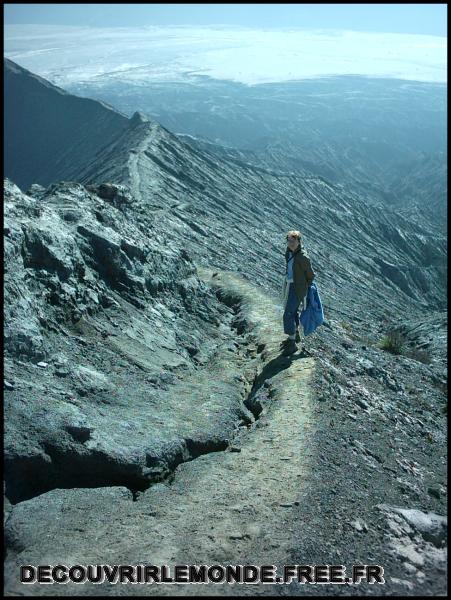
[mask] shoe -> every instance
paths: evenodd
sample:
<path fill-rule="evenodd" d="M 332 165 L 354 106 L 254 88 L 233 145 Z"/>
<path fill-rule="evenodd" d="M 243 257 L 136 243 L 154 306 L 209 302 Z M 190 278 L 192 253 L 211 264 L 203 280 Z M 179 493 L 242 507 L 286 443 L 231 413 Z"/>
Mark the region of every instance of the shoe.
<path fill-rule="evenodd" d="M 289 339 L 282 352 L 283 356 L 287 356 L 292 354 L 297 351 L 297 346 L 295 340 Z"/>
<path fill-rule="evenodd" d="M 280 347 L 282 348 L 284 347 L 289 343 L 297 340 L 291 339 L 287 337 L 281 343 L 280 341 Z"/>

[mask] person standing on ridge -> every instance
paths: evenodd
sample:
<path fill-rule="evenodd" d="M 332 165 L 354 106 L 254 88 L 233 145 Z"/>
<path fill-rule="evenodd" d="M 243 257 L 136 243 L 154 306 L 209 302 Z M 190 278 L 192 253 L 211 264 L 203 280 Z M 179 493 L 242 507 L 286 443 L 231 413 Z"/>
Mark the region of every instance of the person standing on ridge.
<path fill-rule="evenodd" d="M 284 333 L 289 337 L 282 342 L 284 349 L 283 354 L 286 355 L 293 353 L 297 350 L 296 342 L 300 341 L 299 324 L 299 306 L 304 307 L 305 300 L 309 286 L 316 275 L 312 269 L 310 259 L 302 244 L 301 233 L 296 230 L 290 230 L 287 234 L 287 247 L 285 252 L 286 270 L 283 286 L 283 305 L 284 309 L 283 318 Z"/>

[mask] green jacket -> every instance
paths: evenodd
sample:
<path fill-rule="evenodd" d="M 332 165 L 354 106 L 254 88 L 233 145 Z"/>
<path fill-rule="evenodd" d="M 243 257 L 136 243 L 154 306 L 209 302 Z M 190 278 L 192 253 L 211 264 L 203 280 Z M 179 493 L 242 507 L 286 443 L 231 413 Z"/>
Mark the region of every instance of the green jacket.
<path fill-rule="evenodd" d="M 310 258 L 303 246 L 300 244 L 294 253 L 293 272 L 293 281 L 296 294 L 300 302 L 303 300 L 307 293 L 308 287 L 312 282 L 315 276 L 315 274 L 311 266 Z M 287 263 L 290 252 L 289 248 L 287 246 L 285 253 L 285 260 L 287 265 Z M 285 295 L 286 276 L 283 288 L 283 295 Z"/>

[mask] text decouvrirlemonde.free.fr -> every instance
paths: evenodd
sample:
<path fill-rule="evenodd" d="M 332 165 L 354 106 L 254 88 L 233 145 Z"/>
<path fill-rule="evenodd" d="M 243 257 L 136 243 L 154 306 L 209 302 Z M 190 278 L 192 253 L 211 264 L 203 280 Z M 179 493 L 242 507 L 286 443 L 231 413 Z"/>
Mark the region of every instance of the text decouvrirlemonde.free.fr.
<path fill-rule="evenodd" d="M 147 584 L 173 584 L 182 583 L 203 584 L 208 583 L 221 584 L 225 583 L 254 584 L 258 583 L 277 584 L 288 584 L 294 581 L 301 584 L 355 584 L 363 582 L 385 584 L 383 567 L 376 565 L 352 565 L 352 576 L 346 576 L 346 567 L 342 565 L 284 565 L 282 574 L 278 575 L 276 565 L 175 565 L 172 572 L 169 565 L 74 565 L 70 567 L 60 564 L 55 566 L 47 565 L 21 565 L 20 570 L 20 582 L 24 584 L 64 584 L 71 582 L 79 584 L 90 583 L 100 584 L 106 582 L 114 584 L 118 583 Z"/>

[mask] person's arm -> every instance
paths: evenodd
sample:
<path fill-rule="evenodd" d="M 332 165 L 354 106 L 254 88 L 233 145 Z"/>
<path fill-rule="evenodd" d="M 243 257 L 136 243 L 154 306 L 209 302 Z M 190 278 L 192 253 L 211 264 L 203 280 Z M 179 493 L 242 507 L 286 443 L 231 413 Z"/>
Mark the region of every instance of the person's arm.
<path fill-rule="evenodd" d="M 305 266 L 304 264 L 306 274 L 306 278 L 309 286 L 312 283 L 315 277 L 315 274 L 312 268 L 311 263 L 309 258 L 305 257 L 304 256 Z"/>

